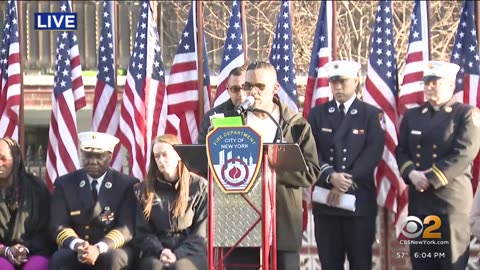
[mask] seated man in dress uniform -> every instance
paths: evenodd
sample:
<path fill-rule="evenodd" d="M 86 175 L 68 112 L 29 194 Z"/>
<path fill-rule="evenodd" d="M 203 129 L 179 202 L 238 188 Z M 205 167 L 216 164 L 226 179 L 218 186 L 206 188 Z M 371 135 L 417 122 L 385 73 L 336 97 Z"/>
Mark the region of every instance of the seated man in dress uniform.
<path fill-rule="evenodd" d="M 110 168 L 109 165 L 115 145 L 119 142 L 118 138 L 108 134 L 95 132 L 84 132 L 79 134 L 79 139 L 83 168 L 60 177 L 56 179 L 51 204 L 51 230 L 59 248 L 54 254 L 51 261 L 51 269 L 107 269 L 111 270 L 120 269 L 127 269 L 133 264 L 134 250 L 126 244 L 133 238 L 136 200 L 133 191 L 133 186 L 139 180 L 123 174 Z"/>

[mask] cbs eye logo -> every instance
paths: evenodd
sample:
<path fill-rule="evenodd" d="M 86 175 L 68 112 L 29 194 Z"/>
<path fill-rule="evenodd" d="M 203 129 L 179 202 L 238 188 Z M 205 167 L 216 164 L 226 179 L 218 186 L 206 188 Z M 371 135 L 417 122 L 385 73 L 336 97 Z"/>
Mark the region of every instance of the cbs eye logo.
<path fill-rule="evenodd" d="M 408 216 L 403 222 L 401 226 L 401 231 L 404 236 L 410 239 L 418 238 L 421 234 L 423 239 L 436 239 L 441 238 L 441 232 L 434 232 L 441 227 L 441 220 L 438 216 L 434 215 L 428 215 L 423 221 L 419 218 L 415 216 Z M 423 226 L 427 224 L 429 226 Z"/>

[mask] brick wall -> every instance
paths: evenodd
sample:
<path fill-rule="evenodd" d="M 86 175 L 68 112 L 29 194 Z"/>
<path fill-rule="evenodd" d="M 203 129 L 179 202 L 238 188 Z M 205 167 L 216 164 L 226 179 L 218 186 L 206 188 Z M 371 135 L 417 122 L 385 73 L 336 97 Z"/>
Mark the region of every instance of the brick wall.
<path fill-rule="evenodd" d="M 52 86 L 25 86 L 24 89 L 24 103 L 25 109 L 51 109 Z M 91 107 L 93 103 L 94 93 L 94 86 L 86 86 L 85 91 L 87 103 L 87 107 Z M 122 95 L 118 93 L 118 99 L 120 103 Z M 123 87 L 119 88 L 121 94 L 123 91 Z"/>

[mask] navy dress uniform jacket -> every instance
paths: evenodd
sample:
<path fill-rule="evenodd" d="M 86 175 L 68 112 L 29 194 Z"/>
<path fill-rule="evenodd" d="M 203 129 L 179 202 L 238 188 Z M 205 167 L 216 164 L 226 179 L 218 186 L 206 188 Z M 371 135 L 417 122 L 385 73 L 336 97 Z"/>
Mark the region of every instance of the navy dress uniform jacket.
<path fill-rule="evenodd" d="M 472 162 L 479 151 L 480 143 L 480 121 L 478 108 L 456 102 L 454 98 L 433 114 L 431 105 L 426 104 L 422 106 L 408 110 L 405 114 L 400 127 L 399 140 L 396 152 L 397 163 L 402 177 L 409 186 L 409 215 L 456 214 L 469 214 L 472 204 L 473 197 L 472 186 Z M 430 188 L 422 193 L 417 191 L 407 175 L 413 170 L 427 170 L 432 169 L 426 176 L 431 184 Z"/>
<path fill-rule="evenodd" d="M 139 181 L 137 179 L 123 174 L 114 170 L 108 170 L 103 180 L 98 197 L 97 203 L 94 201 L 89 182 L 85 171 L 81 169 L 60 177 L 56 180 L 51 205 L 51 228 L 54 236 L 59 247 L 69 248 L 69 244 L 76 238 L 80 238 L 87 241 L 92 244 L 103 241 L 112 249 L 121 247 L 132 239 L 134 231 L 134 226 L 136 201 L 133 189 L 134 184 Z"/>
<path fill-rule="evenodd" d="M 356 188 L 350 188 L 347 193 L 356 195 L 356 210 L 353 212 L 317 203 L 313 204 L 313 214 L 351 216 L 373 216 L 377 214 L 376 193 L 374 171 L 378 163 L 381 159 L 384 147 L 385 133 L 382 126 L 383 118 L 383 112 L 377 108 L 355 98 L 342 122 L 335 100 L 318 106 L 312 109 L 309 114 L 309 120 L 317 147 L 320 167 L 320 176 L 315 185 L 329 189 L 334 186 L 326 181 L 333 172 L 344 172 L 352 175 Z"/>

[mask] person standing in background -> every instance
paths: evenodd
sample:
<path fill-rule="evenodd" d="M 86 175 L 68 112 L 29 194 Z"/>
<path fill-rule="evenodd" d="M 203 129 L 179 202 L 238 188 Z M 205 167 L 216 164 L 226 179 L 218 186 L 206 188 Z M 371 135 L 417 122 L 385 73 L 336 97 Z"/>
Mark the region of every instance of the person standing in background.
<path fill-rule="evenodd" d="M 457 64 L 439 61 L 426 61 L 423 72 L 424 90 L 427 102 L 422 106 L 407 110 L 400 125 L 398 145 L 396 149 L 396 157 L 401 176 L 409 187 L 409 205 L 408 214 L 417 218 L 424 222 L 435 223 L 429 228 L 437 228 L 429 233 L 429 239 L 423 239 L 424 233 L 408 235 L 410 239 L 419 240 L 436 240 L 438 244 L 425 244 L 421 241 L 410 244 L 410 250 L 412 266 L 414 270 L 443 269 L 466 269 L 469 256 L 470 233 L 469 216 L 472 206 L 473 195 L 472 188 L 472 163 L 480 148 L 480 110 L 475 107 L 457 102 L 454 96 L 456 76 L 460 68 Z M 443 256 L 434 256 L 434 252 Z"/>

